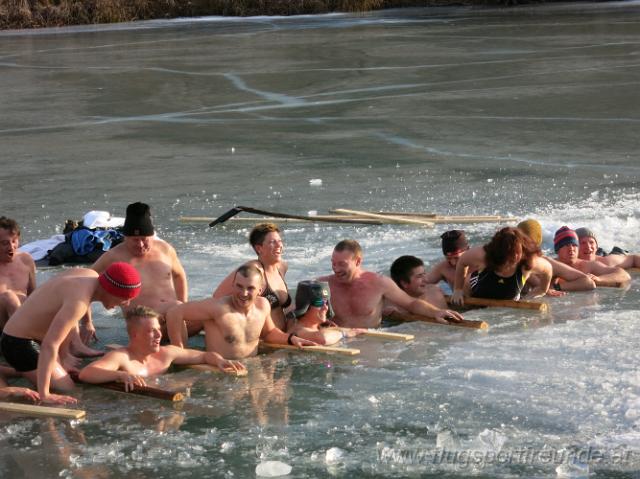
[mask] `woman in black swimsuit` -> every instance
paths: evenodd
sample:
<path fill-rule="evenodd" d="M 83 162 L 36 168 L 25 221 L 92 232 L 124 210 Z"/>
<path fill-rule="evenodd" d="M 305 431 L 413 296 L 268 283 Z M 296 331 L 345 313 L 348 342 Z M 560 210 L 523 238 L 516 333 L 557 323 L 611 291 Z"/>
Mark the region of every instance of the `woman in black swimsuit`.
<path fill-rule="evenodd" d="M 498 231 L 489 243 L 483 246 L 469 249 L 460 257 L 456 266 L 456 273 L 454 289 L 451 302 L 455 304 L 463 304 L 465 296 L 469 296 L 496 299 L 519 299 L 524 284 L 532 273 L 540 276 L 541 280 L 539 285 L 529 293 L 533 296 L 543 296 L 548 289 L 551 281 L 552 272 L 550 263 L 543 259 L 539 247 L 528 237 L 517 228 L 507 227 Z M 473 273 L 468 276 L 469 268 Z"/>
<path fill-rule="evenodd" d="M 249 241 L 258 257 L 255 263 L 263 272 L 265 280 L 265 288 L 261 295 L 267 299 L 271 306 L 271 315 L 275 325 L 282 330 L 286 330 L 285 317 L 293 308 L 285 278 L 288 267 L 286 262 L 282 259 L 282 255 L 284 247 L 278 226 L 272 223 L 263 223 L 255 226 L 249 235 Z M 213 294 L 215 298 L 231 294 L 232 290 L 233 273 L 226 277 Z"/>

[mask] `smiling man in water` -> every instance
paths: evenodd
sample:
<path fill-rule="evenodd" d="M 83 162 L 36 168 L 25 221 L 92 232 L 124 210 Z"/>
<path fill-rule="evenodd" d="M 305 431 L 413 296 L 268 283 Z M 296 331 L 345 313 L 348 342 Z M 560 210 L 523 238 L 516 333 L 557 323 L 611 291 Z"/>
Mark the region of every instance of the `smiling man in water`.
<path fill-rule="evenodd" d="M 335 247 L 332 256 L 332 264 L 333 274 L 317 279 L 329 283 L 335 315 L 334 320 L 339 326 L 353 328 L 374 328 L 380 326 L 384 300 L 403 309 L 415 314 L 437 319 L 444 324 L 463 319 L 462 315 L 454 311 L 439 308 L 423 300 L 411 297 L 397 286 L 391 278 L 372 272 L 364 270 L 362 266 L 363 257 L 362 250 L 358 242 L 350 239 L 340 241 Z"/>
<path fill-rule="evenodd" d="M 233 279 L 233 293 L 219 298 L 211 298 L 182 304 L 169 309 L 166 315 L 167 328 L 171 344 L 182 347 L 186 341 L 185 322 L 196 321 L 204 324 L 206 347 L 207 351 L 214 351 L 229 359 L 239 359 L 256 355 L 260 338 L 271 343 L 301 346 L 317 344 L 298 337 L 293 333 L 287 334 L 275 326 L 271 316 L 271 309 L 268 299 L 259 296 L 264 287 L 264 279 L 261 271 L 251 264 L 245 264 L 237 269 Z"/>
<path fill-rule="evenodd" d="M 22 253 L 18 251 L 20 235 L 20 228 L 15 220 L 2 216 L 0 220 L 0 332 L 2 332 L 5 324 L 35 288 L 35 264 L 31 256 L 27 253 Z"/>
<path fill-rule="evenodd" d="M 224 372 L 237 372 L 245 370 L 244 366 L 236 361 L 227 361 L 217 353 L 180 348 L 175 346 L 161 346 L 160 341 L 162 336 L 158 314 L 150 308 L 143 306 L 137 306 L 127 311 L 125 317 L 129 339 L 129 343 L 126 347 L 120 348 L 107 354 L 102 358 L 88 365 L 80 372 L 79 376 L 82 381 L 92 383 L 101 383 L 115 381 L 124 383 L 126 390 L 131 390 L 138 386 L 146 386 L 145 377 L 165 373 L 172 363 L 185 365 L 198 364 L 209 364 L 216 367 Z"/>

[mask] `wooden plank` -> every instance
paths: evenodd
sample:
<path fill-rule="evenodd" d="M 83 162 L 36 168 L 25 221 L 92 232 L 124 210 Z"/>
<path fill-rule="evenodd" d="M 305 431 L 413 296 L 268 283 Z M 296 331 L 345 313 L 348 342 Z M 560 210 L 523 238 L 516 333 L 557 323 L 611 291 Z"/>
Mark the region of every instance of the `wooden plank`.
<path fill-rule="evenodd" d="M 403 313 L 395 311 L 389 315 L 389 318 L 399 321 L 418 321 L 445 326 L 452 326 L 473 329 L 488 329 L 489 325 L 485 321 L 467 320 L 465 319 L 459 322 L 451 321 L 447 324 L 441 323 L 434 318 L 408 313 Z"/>
<path fill-rule="evenodd" d="M 384 339 L 396 340 L 405 341 L 409 341 L 413 340 L 416 336 L 409 334 L 405 334 L 389 332 L 369 329 L 364 333 L 362 335 L 369 337 Z M 326 328 L 329 329 L 338 329 L 347 332 L 353 328 Z"/>
<path fill-rule="evenodd" d="M 173 364 L 173 366 L 187 369 L 191 369 L 203 371 L 213 372 L 232 375 L 238 377 L 242 377 L 247 376 L 248 372 L 246 370 L 233 372 L 229 372 L 223 371 L 216 367 L 208 364 L 195 364 L 189 365 Z M 113 343 L 105 345 L 105 349 L 111 350 L 118 349 L 125 347 L 125 346 L 116 343 Z"/>
<path fill-rule="evenodd" d="M 281 349 L 294 350 L 300 352 L 311 352 L 330 353 L 334 353 L 346 355 L 356 355 L 360 353 L 360 349 L 347 348 L 324 346 L 305 346 L 301 348 L 293 345 L 278 344 L 270 343 L 260 343 L 264 346 L 274 349 Z"/>
<path fill-rule="evenodd" d="M 519 218 L 501 216 L 499 215 L 442 215 L 431 213 L 399 212 L 379 211 L 374 213 L 384 216 L 394 216 L 418 219 L 422 218 L 437 224 L 448 223 L 467 223 L 490 222 L 517 222 Z"/>
<path fill-rule="evenodd" d="M 339 213 L 356 215 L 365 217 L 366 218 L 380 219 L 386 222 L 396 224 L 413 224 L 428 227 L 433 227 L 434 223 L 428 220 L 416 219 L 394 216 L 377 214 L 364 211 L 344 209 L 330 209 L 330 213 Z"/>
<path fill-rule="evenodd" d="M 519 309 L 527 309 L 536 310 L 542 312 L 548 312 L 548 306 L 546 303 L 533 301 L 519 300 L 501 300 L 485 298 L 468 297 L 464 297 L 464 306 L 496 307 L 512 308 Z M 450 301 L 451 297 L 445 294 L 445 298 L 449 304 L 453 304 Z"/>
<path fill-rule="evenodd" d="M 640 268 L 631 268 L 627 269 L 628 272 L 631 273 L 640 273 Z"/>
<path fill-rule="evenodd" d="M 111 390 L 121 392 L 128 394 L 140 395 L 168 401 L 176 402 L 184 400 L 185 393 L 181 391 L 173 391 L 151 386 L 135 386 L 132 390 L 127 391 L 124 383 L 114 381 L 102 383 L 94 383 L 84 382 L 79 379 L 78 374 L 74 373 L 70 375 L 74 381 L 80 383 Z"/>
<path fill-rule="evenodd" d="M 238 217 L 229 218 L 226 222 L 256 223 L 255 224 L 266 222 L 285 223 L 318 222 L 327 222 L 346 223 L 372 225 L 381 225 L 385 223 L 381 220 L 368 219 L 357 216 L 325 215 L 317 215 L 301 218 L 287 218 L 265 217 L 254 218 Z M 216 219 L 211 217 L 195 217 L 181 216 L 178 221 L 185 223 L 209 223 Z"/>
<path fill-rule="evenodd" d="M 86 415 L 86 411 L 77 409 L 68 409 L 55 407 L 21 404 L 22 403 L 0 402 L 0 410 L 10 412 L 19 413 L 27 415 L 36 416 L 55 417 L 69 419 L 83 419 Z"/>
<path fill-rule="evenodd" d="M 462 224 L 485 223 L 501 223 L 514 222 L 519 221 L 515 218 L 502 218 L 492 219 L 466 218 L 443 217 L 441 218 L 436 218 L 432 220 L 435 224 L 449 224 L 454 223 Z"/>

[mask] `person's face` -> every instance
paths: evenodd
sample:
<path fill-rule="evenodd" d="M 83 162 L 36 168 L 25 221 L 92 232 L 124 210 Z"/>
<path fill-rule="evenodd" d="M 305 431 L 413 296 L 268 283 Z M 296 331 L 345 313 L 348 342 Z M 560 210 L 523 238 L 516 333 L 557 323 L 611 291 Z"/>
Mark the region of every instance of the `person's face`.
<path fill-rule="evenodd" d="M 125 236 L 124 242 L 127 249 L 132 256 L 137 257 L 143 257 L 151 250 L 151 244 L 152 236 Z"/>
<path fill-rule="evenodd" d="M 256 251 L 258 256 L 277 261 L 281 260 L 284 247 L 283 242 L 278 232 L 269 232 L 265 237 L 262 244 L 256 245 Z"/>
<path fill-rule="evenodd" d="M 596 240 L 592 237 L 582 237 L 579 241 L 580 244 L 579 249 L 579 259 L 591 260 L 594 258 L 598 247 Z"/>
<path fill-rule="evenodd" d="M 328 300 L 323 300 L 323 306 L 318 306 L 310 305 L 308 309 L 308 314 L 310 314 L 314 319 L 320 323 L 323 323 L 327 321 L 328 304 Z"/>
<path fill-rule="evenodd" d="M 407 294 L 414 297 L 418 297 L 424 294 L 425 290 L 427 286 L 426 278 L 426 274 L 424 266 L 419 266 L 412 269 L 410 276 L 409 282 L 403 282 L 403 288 Z"/>
<path fill-rule="evenodd" d="M 160 347 L 160 343 L 162 336 L 161 328 L 158 319 L 154 317 L 146 317 L 139 320 L 139 324 L 135 326 L 132 332 L 131 339 L 136 342 L 137 345 L 147 353 L 154 353 L 159 351 Z"/>
<path fill-rule="evenodd" d="M 124 299 L 118 296 L 113 295 L 105 291 L 104 298 L 101 302 L 105 308 L 109 310 L 114 308 L 118 306 L 125 308 L 131 303 L 131 299 Z"/>
<path fill-rule="evenodd" d="M 0 228 L 0 263 L 7 263 L 12 262 L 14 257 L 17 252 L 19 245 L 19 235 L 15 234 L 4 228 Z"/>
<path fill-rule="evenodd" d="M 348 283 L 353 280 L 361 264 L 362 258 L 355 256 L 352 252 L 347 250 L 341 251 L 333 251 L 332 258 L 332 269 L 338 282 Z"/>
<path fill-rule="evenodd" d="M 558 259 L 562 262 L 568 264 L 574 263 L 576 261 L 578 253 L 578 247 L 574 244 L 567 244 L 561 248 L 558 252 Z"/>
<path fill-rule="evenodd" d="M 248 278 L 239 273 L 236 273 L 233 284 L 233 300 L 237 306 L 247 309 L 254 303 L 256 298 L 258 297 L 262 290 L 262 280 L 259 274 L 250 274 Z"/>
<path fill-rule="evenodd" d="M 457 251 L 445 254 L 446 260 L 450 266 L 455 268 L 459 259 L 462 255 L 464 252 L 464 250 L 457 250 Z"/>

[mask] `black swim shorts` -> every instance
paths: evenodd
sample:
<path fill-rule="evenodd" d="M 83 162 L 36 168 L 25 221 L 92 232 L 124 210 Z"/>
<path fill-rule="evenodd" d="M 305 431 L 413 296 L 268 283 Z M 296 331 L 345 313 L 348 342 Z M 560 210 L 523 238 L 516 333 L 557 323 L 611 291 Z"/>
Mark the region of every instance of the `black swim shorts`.
<path fill-rule="evenodd" d="M 4 332 L 0 338 L 0 350 L 9 364 L 18 372 L 25 372 L 32 371 L 37 369 L 38 360 L 40 349 L 39 344 L 35 341 L 31 339 L 19 338 L 8 335 Z"/>

